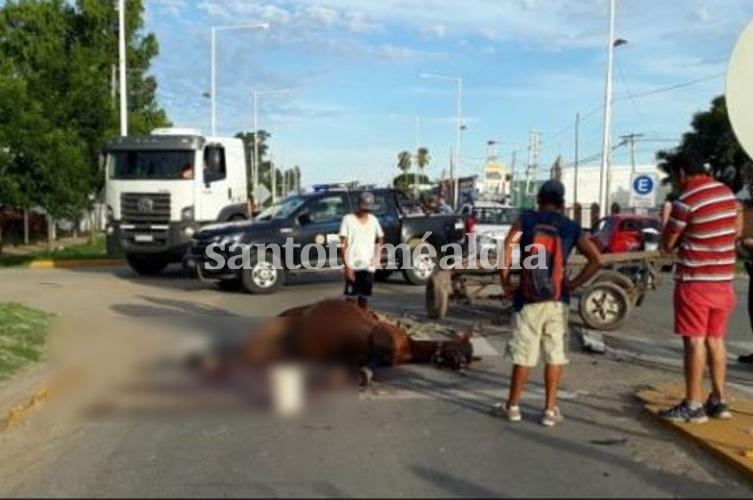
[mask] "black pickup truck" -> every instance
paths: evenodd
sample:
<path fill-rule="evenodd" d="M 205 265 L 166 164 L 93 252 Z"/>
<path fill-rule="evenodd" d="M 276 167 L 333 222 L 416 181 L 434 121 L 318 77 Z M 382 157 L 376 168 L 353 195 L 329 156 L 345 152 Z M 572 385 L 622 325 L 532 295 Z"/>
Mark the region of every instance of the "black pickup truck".
<path fill-rule="evenodd" d="M 329 245 L 336 241 L 343 216 L 353 211 L 361 193 L 365 189 L 317 192 L 289 197 L 263 211 L 252 221 L 232 222 L 205 227 L 194 236 L 184 262 L 187 269 L 193 269 L 199 278 L 216 282 L 223 289 L 243 289 L 251 293 L 272 293 L 285 284 L 286 275 L 302 264 L 302 258 L 317 259 L 317 251 L 301 251 L 309 244 Z M 442 257 L 442 247 L 447 244 L 464 242 L 465 234 L 464 220 L 458 215 L 427 214 L 402 192 L 390 189 L 374 189 L 375 207 L 373 212 L 378 218 L 385 234 L 384 242 L 396 246 L 403 243 L 414 249 L 429 232 L 425 242 L 433 247 L 437 256 Z M 415 286 L 427 283 L 436 266 L 436 261 L 426 252 L 411 252 L 413 262 L 404 266 L 400 259 L 404 252 L 396 252 L 399 267 L 407 281 Z M 232 257 L 241 254 L 241 244 L 231 251 L 232 243 L 250 244 L 249 261 L 239 269 L 231 269 L 228 264 Z M 270 250 L 259 251 L 259 245 L 284 245 L 289 237 L 296 246 L 290 253 L 292 257 L 287 259 L 284 251 L 276 255 Z M 392 273 L 387 269 L 377 271 L 376 279 L 384 279 Z M 225 265 L 217 270 L 218 264 L 217 255 L 222 255 Z M 329 249 L 324 270 L 331 268 Z M 214 244 L 224 245 L 224 251 L 219 251 L 219 246 Z"/>

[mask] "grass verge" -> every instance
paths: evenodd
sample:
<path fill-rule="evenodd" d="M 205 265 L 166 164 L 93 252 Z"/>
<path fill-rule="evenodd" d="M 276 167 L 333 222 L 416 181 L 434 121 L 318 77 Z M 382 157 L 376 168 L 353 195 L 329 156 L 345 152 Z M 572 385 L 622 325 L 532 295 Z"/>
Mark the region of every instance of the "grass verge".
<path fill-rule="evenodd" d="M 83 243 L 70 246 L 62 249 L 50 251 L 39 251 L 21 255 L 0 255 L 0 267 L 13 267 L 26 265 L 33 261 L 40 260 L 94 260 L 107 258 L 106 249 L 106 238 L 102 235 L 98 235 L 92 243 Z"/>
<path fill-rule="evenodd" d="M 37 362 L 45 359 L 46 351 L 47 332 L 51 314 L 16 303 L 0 303 L 0 381 L 8 379 L 14 373 L 29 363 Z"/>

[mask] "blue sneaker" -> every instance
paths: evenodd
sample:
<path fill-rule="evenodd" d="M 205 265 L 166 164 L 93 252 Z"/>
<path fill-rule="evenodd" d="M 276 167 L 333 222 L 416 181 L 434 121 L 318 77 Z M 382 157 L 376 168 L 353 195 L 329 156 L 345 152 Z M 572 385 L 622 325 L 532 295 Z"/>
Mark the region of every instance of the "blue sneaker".
<path fill-rule="evenodd" d="M 717 399 L 710 397 L 705 406 L 705 411 L 710 418 L 721 420 L 729 420 L 733 418 L 733 416 L 730 407 L 722 400 Z"/>
<path fill-rule="evenodd" d="M 682 423 L 703 424 L 708 422 L 708 416 L 703 406 L 693 410 L 686 401 L 684 401 L 671 409 L 659 413 L 660 418 L 671 422 Z"/>

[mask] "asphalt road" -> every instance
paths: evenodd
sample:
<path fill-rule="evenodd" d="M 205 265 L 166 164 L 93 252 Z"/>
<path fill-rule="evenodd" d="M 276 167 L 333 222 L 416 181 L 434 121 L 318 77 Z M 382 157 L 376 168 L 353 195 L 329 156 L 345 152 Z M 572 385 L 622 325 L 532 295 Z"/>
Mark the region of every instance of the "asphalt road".
<path fill-rule="evenodd" d="M 474 327 L 481 332 L 475 346 L 484 359 L 464 377 L 426 367 L 411 367 L 387 371 L 373 390 L 357 398 L 338 400 L 295 420 L 283 420 L 233 405 L 204 404 L 193 411 L 159 412 L 117 410 L 59 413 L 50 402 L 20 428 L 0 434 L 0 496 L 384 496 L 438 496 L 749 497 L 753 491 L 738 475 L 645 418 L 631 396 L 638 385 L 679 378 L 679 371 L 669 362 L 675 356 L 667 289 L 656 293 L 621 332 L 608 339 L 619 349 L 649 352 L 669 361 L 648 367 L 625 360 L 574 353 L 562 396 L 567 422 L 555 430 L 543 429 L 537 422 L 543 395 L 540 378 L 535 379 L 525 401 L 526 422 L 515 426 L 487 416 L 487 406 L 505 396 L 509 366 L 500 355 L 508 332 L 505 326 L 494 326 L 488 314 L 453 311 L 453 319 L 442 326 Z M 173 273 L 156 279 L 139 278 L 126 269 L 102 270 L 0 270 L 0 301 L 13 300 L 51 311 L 81 327 L 105 365 L 134 347 L 151 362 L 168 359 L 176 344 L 245 332 L 257 322 L 286 308 L 339 294 L 341 287 L 337 276 L 304 276 L 275 296 L 253 296 L 223 292 Z M 415 316 L 423 324 L 422 291 L 396 282 L 378 286 L 373 306 L 382 312 Z M 733 340 L 743 343 L 749 333 L 744 314 L 735 317 Z M 146 370 L 126 371 L 118 383 L 150 379 Z"/>

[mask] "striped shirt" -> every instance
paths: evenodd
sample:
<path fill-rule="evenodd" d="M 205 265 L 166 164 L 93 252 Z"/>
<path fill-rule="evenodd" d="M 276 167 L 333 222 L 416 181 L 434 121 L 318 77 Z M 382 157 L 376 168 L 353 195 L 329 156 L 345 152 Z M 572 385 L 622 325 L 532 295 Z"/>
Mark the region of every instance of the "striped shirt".
<path fill-rule="evenodd" d="M 733 193 L 728 187 L 708 176 L 699 176 L 691 179 L 687 184 L 684 191 L 674 204 L 667 228 L 668 232 L 680 233 L 679 242 L 679 260 L 676 272 L 676 280 L 683 281 L 722 282 L 734 280 L 735 273 L 736 249 L 735 251 L 737 212 L 738 204 Z"/>

